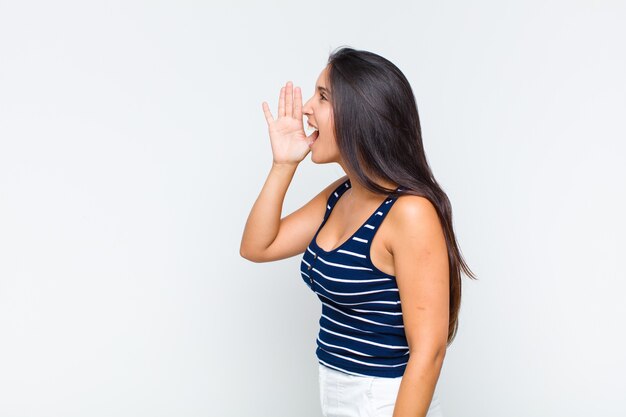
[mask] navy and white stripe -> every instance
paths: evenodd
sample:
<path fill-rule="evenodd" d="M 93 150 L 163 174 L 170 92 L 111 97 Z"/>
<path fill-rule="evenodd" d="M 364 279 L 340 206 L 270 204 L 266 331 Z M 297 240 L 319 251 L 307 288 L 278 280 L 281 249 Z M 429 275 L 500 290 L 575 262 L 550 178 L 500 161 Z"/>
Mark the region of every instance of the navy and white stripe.
<path fill-rule="evenodd" d="M 334 249 L 327 252 L 317 245 L 316 238 L 341 195 L 351 187 L 349 178 L 333 191 L 328 200 L 324 219 L 302 257 L 300 271 L 304 282 L 315 292 L 322 303 L 322 311 L 316 353 L 319 363 L 334 369 L 353 375 L 388 377 L 392 378 L 402 376 L 409 360 L 409 351 L 404 329 L 399 291 L 394 276 L 384 273 L 374 266 L 370 257 L 371 240 L 397 197 L 389 196 L 351 237 Z"/>

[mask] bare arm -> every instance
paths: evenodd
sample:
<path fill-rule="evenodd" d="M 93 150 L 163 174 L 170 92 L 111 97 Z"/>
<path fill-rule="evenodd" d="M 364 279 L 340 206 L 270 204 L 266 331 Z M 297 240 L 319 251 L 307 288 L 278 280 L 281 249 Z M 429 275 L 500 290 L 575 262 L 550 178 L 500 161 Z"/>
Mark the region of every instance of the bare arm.
<path fill-rule="evenodd" d="M 338 186 L 338 179 L 315 196 L 305 205 L 285 218 L 281 219 L 282 207 L 286 193 L 298 165 L 310 151 L 309 144 L 312 138 L 306 136 L 303 126 L 302 103 L 300 87 L 293 88 L 292 82 L 287 82 L 286 86 L 281 88 L 279 99 L 278 116 L 275 121 L 267 103 L 263 102 L 263 109 L 268 126 L 273 156 L 272 167 L 260 194 L 254 204 L 245 226 L 240 247 L 240 255 L 245 258 L 254 262 L 266 262 L 290 257 L 303 252 L 323 219 L 327 200 L 333 187 Z"/>
<path fill-rule="evenodd" d="M 280 164 L 274 162 L 262 189 L 252 208 L 245 225 L 240 248 L 240 255 L 250 260 L 259 261 L 260 255 L 269 247 L 276 237 L 280 227 L 282 208 L 286 193 L 298 165 L 297 163 L 292 164 L 288 163 Z"/>
<path fill-rule="evenodd" d="M 403 319 L 410 355 L 397 397 L 393 417 L 426 417 L 446 353 L 449 319 L 449 272 L 447 248 L 444 234 L 435 208 L 430 201 L 420 196 L 402 196 L 395 205 L 391 223 L 395 238 L 392 243 L 396 279 L 401 298 Z"/>
<path fill-rule="evenodd" d="M 287 165 L 274 164 L 259 196 L 254 204 L 245 226 L 240 248 L 240 255 L 245 258 L 254 262 L 267 262 L 283 259 L 303 253 L 323 220 L 326 209 L 327 200 L 331 192 L 345 180 L 345 176 L 334 181 L 326 187 L 300 208 L 287 216 L 281 219 L 282 208 L 286 192 L 294 174 L 296 167 Z"/>

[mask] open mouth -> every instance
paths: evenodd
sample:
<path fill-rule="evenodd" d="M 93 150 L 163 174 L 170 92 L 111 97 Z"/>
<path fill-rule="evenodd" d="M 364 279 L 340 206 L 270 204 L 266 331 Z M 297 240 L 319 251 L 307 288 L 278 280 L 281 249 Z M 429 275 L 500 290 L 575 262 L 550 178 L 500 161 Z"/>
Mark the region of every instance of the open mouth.
<path fill-rule="evenodd" d="M 318 139 L 319 135 L 319 131 L 317 130 L 315 130 L 311 136 L 311 141 L 309 142 L 309 146 L 312 146 L 314 142 Z"/>
<path fill-rule="evenodd" d="M 319 131 L 317 128 L 310 124 L 308 124 L 307 129 L 310 133 L 311 129 L 314 132 L 310 135 L 310 139 L 309 146 L 313 146 L 311 145 L 318 139 L 319 135 Z"/>

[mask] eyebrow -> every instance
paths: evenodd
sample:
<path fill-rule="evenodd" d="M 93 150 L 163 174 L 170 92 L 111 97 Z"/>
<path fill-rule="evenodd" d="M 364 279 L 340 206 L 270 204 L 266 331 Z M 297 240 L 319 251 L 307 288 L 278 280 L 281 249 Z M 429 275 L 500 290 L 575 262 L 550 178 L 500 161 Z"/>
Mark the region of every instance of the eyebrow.
<path fill-rule="evenodd" d="M 330 91 L 328 90 L 324 87 L 317 85 L 319 86 L 316 86 L 318 90 L 325 92 L 327 92 L 330 96 Z"/>

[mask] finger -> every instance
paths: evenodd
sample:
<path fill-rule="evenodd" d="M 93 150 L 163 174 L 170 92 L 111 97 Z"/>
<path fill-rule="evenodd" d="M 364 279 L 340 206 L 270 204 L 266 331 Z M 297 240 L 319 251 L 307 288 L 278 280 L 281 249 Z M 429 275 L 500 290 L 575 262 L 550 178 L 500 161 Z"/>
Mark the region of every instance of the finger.
<path fill-rule="evenodd" d="M 285 116 L 285 102 L 284 104 L 285 98 L 285 88 L 281 87 L 279 99 L 278 112 L 278 118 Z"/>
<path fill-rule="evenodd" d="M 284 114 L 288 117 L 293 117 L 293 86 L 291 82 L 292 81 L 288 81 L 286 85 L 286 104 L 285 102 L 286 110 L 286 114 Z"/>
<path fill-rule="evenodd" d="M 262 105 L 265 117 L 268 124 L 268 126 L 271 122 L 275 121 L 274 120 L 270 110 L 269 105 L 265 102 L 263 102 Z"/>
<path fill-rule="evenodd" d="M 300 87 L 295 87 L 294 90 L 294 116 L 297 120 L 302 121 L 303 116 L 302 113 L 302 96 Z"/>

